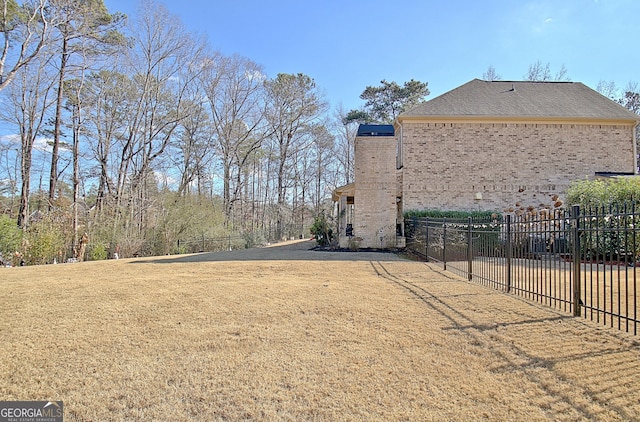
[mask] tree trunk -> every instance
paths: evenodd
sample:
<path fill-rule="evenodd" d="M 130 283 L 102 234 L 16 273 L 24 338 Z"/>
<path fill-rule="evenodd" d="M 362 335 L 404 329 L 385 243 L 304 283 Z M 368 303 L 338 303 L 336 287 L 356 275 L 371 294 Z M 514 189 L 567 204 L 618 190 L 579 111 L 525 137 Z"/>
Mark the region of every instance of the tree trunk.
<path fill-rule="evenodd" d="M 73 120 L 73 223 L 72 221 L 73 229 L 73 244 L 75 248 L 78 243 L 78 211 L 79 189 L 79 141 L 80 119 L 80 108 L 79 103 L 74 106 L 73 115 L 74 113 Z M 75 99 L 79 102 L 79 97 Z"/>
<path fill-rule="evenodd" d="M 59 155 L 59 149 L 61 133 L 63 94 L 63 87 L 66 70 L 66 66 L 68 59 L 68 40 L 63 35 L 62 53 L 59 73 L 56 104 L 54 122 L 54 137 L 53 141 L 49 187 L 49 198 L 48 209 L 51 210 L 55 199 L 55 192 L 57 185 L 58 174 L 57 173 L 57 167 Z"/>
<path fill-rule="evenodd" d="M 223 202 L 225 213 L 225 225 L 228 227 L 232 219 L 232 205 L 230 191 L 231 190 L 230 183 L 231 176 L 230 163 L 228 158 L 224 156 L 223 181 Z"/>
<path fill-rule="evenodd" d="M 30 183 L 30 175 L 32 163 L 32 143 L 31 139 L 34 139 L 29 135 L 23 135 L 21 165 L 21 181 L 22 179 L 20 202 L 18 218 L 18 226 L 24 229 L 28 225 L 29 209 Z"/>

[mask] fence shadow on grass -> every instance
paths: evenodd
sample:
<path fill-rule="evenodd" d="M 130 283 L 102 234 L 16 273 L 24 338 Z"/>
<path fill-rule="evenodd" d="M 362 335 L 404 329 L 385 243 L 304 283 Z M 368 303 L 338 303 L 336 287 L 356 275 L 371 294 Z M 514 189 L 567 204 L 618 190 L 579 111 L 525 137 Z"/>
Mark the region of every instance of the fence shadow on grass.
<path fill-rule="evenodd" d="M 467 283 L 454 276 L 455 282 L 468 285 L 469 294 L 453 294 L 451 277 L 446 281 L 441 278 L 447 274 L 427 264 L 438 281 L 428 280 L 414 281 L 392 274 L 381 262 L 371 263 L 377 274 L 421 301 L 437 314 L 442 330 L 467 336 L 469 346 L 477 348 L 477 354 L 488 353 L 499 358 L 500 364 L 486 367 L 490 372 L 524 379 L 535 385 L 544 398 L 536 396 L 536 400 L 548 400 L 541 407 L 552 409 L 570 409 L 589 420 L 605 419 L 636 420 L 640 414 L 640 342 L 633 336 L 564 314 L 558 311 L 528 302 L 523 299 Z M 494 300 L 500 303 L 501 307 L 491 307 Z"/>

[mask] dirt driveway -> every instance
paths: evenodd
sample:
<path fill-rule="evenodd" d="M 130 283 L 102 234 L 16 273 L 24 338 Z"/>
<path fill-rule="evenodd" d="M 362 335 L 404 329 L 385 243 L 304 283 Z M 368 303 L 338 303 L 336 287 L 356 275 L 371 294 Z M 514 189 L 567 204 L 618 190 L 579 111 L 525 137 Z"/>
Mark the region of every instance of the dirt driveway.
<path fill-rule="evenodd" d="M 4 400 L 64 400 L 66 421 L 138 420 L 179 421 L 204 420 L 515 420 L 640 420 L 640 344 L 637 338 L 474 284 L 427 264 L 405 260 L 393 254 L 373 252 L 330 252 L 311 250 L 311 242 L 294 242 L 256 250 L 0 269 L 0 397 Z"/>

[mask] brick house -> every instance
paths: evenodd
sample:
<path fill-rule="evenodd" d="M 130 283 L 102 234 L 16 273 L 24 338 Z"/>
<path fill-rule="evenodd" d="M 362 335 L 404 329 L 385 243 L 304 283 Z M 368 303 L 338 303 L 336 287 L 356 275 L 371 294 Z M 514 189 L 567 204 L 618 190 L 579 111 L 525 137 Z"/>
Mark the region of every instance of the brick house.
<path fill-rule="evenodd" d="M 636 130 L 640 117 L 581 83 L 567 82 L 528 82 L 484 81 L 475 79 L 467 83 L 401 114 L 392 125 L 361 125 L 355 143 L 355 182 L 334 191 L 334 199 L 336 203 L 341 247 L 384 248 L 403 246 L 402 216 L 404 211 L 419 209 L 502 211 L 519 203 L 535 206 L 546 203 L 552 195 L 563 197 L 572 181 L 619 174 L 632 175 L 637 174 Z"/>

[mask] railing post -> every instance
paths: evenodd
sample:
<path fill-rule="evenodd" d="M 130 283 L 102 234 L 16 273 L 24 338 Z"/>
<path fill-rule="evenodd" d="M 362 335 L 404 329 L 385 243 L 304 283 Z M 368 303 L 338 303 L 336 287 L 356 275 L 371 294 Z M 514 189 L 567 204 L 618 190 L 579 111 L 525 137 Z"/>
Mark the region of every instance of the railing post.
<path fill-rule="evenodd" d="M 428 217 L 425 217 L 425 262 L 429 261 L 428 255 L 429 251 L 429 225 L 428 221 L 429 221 Z"/>
<path fill-rule="evenodd" d="M 581 295 L 580 283 L 581 277 L 581 258 L 580 235 L 579 219 L 580 209 L 579 205 L 574 205 L 572 208 L 572 227 L 573 243 L 572 241 L 573 248 L 572 252 L 573 258 L 573 296 L 572 300 L 573 304 L 573 315 L 577 317 L 581 316 L 581 303 L 580 299 Z"/>
<path fill-rule="evenodd" d="M 468 217 L 467 240 L 467 248 L 468 270 L 468 280 L 470 281 L 472 280 L 473 266 L 472 262 L 473 262 L 472 236 L 472 217 Z"/>
<path fill-rule="evenodd" d="M 443 268 L 446 272 L 447 269 L 446 252 L 447 237 L 446 234 L 446 218 L 444 218 L 442 223 L 443 227 Z"/>
<path fill-rule="evenodd" d="M 505 241 L 506 257 L 506 291 L 510 293 L 512 280 L 511 279 L 512 252 L 511 235 L 511 215 L 507 213 L 506 218 L 506 237 Z"/>

